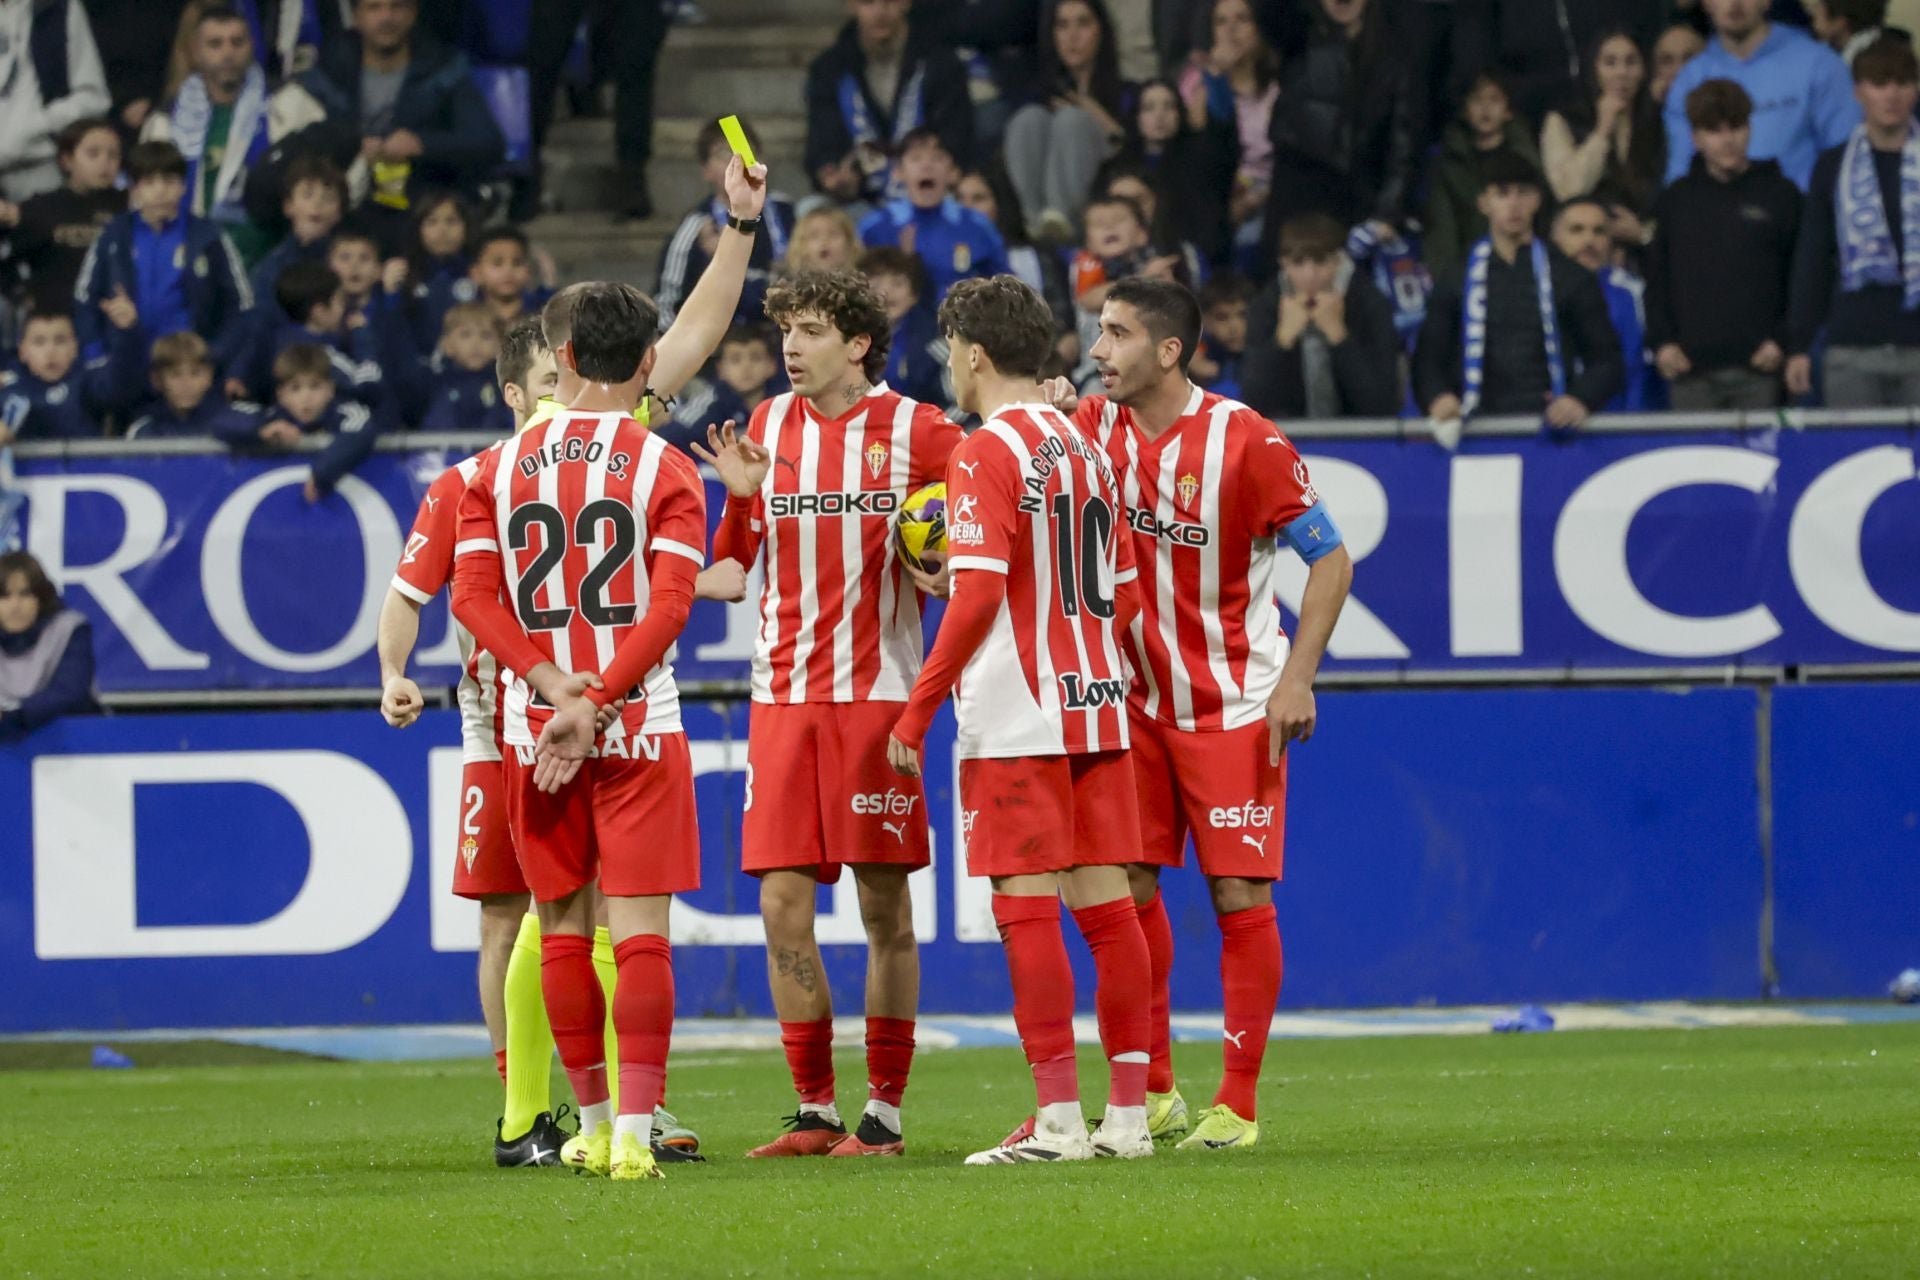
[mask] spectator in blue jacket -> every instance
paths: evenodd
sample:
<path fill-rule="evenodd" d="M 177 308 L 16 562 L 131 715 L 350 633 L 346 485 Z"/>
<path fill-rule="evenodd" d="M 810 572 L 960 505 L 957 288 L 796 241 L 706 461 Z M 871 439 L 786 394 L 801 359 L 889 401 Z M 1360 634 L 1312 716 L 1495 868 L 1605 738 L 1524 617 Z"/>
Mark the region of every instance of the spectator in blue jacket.
<path fill-rule="evenodd" d="M 108 223 L 83 263 L 75 293 L 80 341 L 89 360 L 105 349 L 113 323 L 106 317 L 107 302 L 122 296 L 133 303 L 143 336 L 137 356 L 151 339 L 188 328 L 204 335 L 220 336 L 254 301 L 238 254 L 217 223 L 181 211 L 187 165 L 169 142 L 137 143 L 128 158 L 131 209 Z M 144 383 L 144 368 L 127 371 L 135 385 Z"/>
<path fill-rule="evenodd" d="M 263 304 L 273 297 L 280 275 L 295 262 L 320 262 L 326 259 L 332 234 L 340 225 L 347 202 L 347 186 L 339 169 L 321 157 L 302 157 L 286 168 L 282 210 L 289 226 L 286 236 L 255 265 L 251 280 L 254 294 Z"/>
<path fill-rule="evenodd" d="M 895 246 L 917 255 L 927 270 L 929 285 L 927 305 L 935 310 L 952 285 L 963 279 L 980 278 L 1011 272 L 1003 239 L 989 218 L 955 200 L 951 192 L 959 177 L 953 159 L 936 132 L 921 128 L 903 139 L 895 164 L 895 174 L 906 195 L 890 201 L 860 222 L 860 238 L 867 247 Z"/>
<path fill-rule="evenodd" d="M 898 247 L 882 245 L 865 251 L 858 266 L 882 301 L 893 327 L 884 378 L 891 390 L 923 403 L 944 404 L 948 401 L 943 384 L 946 371 L 945 347 L 933 307 L 926 304 L 927 280 L 923 264 L 916 256 Z"/>
<path fill-rule="evenodd" d="M 0 555 L 0 741 L 17 739 L 62 716 L 97 713 L 100 709 L 94 689 L 95 667 L 90 624 L 86 616 L 65 605 L 38 560 L 22 550 Z"/>
<path fill-rule="evenodd" d="M 369 222 L 391 248 L 403 239 L 413 204 L 429 189 L 474 190 L 503 159 L 505 142 L 463 55 L 417 27 L 418 10 L 415 0 L 354 0 L 354 29 L 323 51 L 320 61 L 298 81 L 324 113 L 325 119 L 290 137 L 289 144 L 318 150 L 343 165 L 363 160 L 370 168 Z"/>
<path fill-rule="evenodd" d="M 371 454 L 379 432 L 389 423 L 389 401 L 380 396 L 371 404 L 338 396 L 330 351 L 316 344 L 302 343 L 286 348 L 273 360 L 274 402 L 271 406 L 236 405 L 215 420 L 212 432 L 235 450 L 291 451 L 308 435 L 326 434 L 329 438 L 316 456 L 303 492 L 309 502 L 316 502 Z"/>
<path fill-rule="evenodd" d="M 474 244 L 470 274 L 475 290 L 473 299 L 487 306 L 504 328 L 522 317 L 539 311 L 553 294 L 551 280 L 536 282 L 534 276 L 534 254 L 526 234 L 513 226 L 492 228 L 481 234 Z"/>
<path fill-rule="evenodd" d="M 263 401 L 273 387 L 273 364 L 281 353 L 294 345 L 315 345 L 327 352 L 343 394 L 358 396 L 368 393 L 381 379 L 376 333 L 370 325 L 349 326 L 346 301 L 338 276 L 322 262 L 307 262 L 291 265 L 281 277 L 275 295 L 275 306 L 261 306 L 252 316 L 245 339 L 232 345 L 223 367 L 236 398 Z"/>
<path fill-rule="evenodd" d="M 755 407 L 786 386 L 777 365 L 778 333 L 764 324 L 734 327 L 723 337 L 711 377 L 700 376 L 690 380 L 672 405 L 672 419 L 657 429 L 664 440 L 691 454 L 690 443 L 706 443 L 708 425 L 729 422 L 745 427 Z"/>
<path fill-rule="evenodd" d="M 1665 387 L 1648 354 L 1646 336 L 1645 281 L 1614 261 L 1614 241 L 1611 233 L 1612 211 L 1603 201 L 1581 196 L 1562 205 L 1554 217 L 1550 235 L 1554 246 L 1573 261 L 1593 272 L 1599 281 L 1625 365 L 1625 384 L 1619 392 L 1601 407 L 1603 411 L 1638 413 L 1665 408 Z"/>
<path fill-rule="evenodd" d="M 725 175 L 733 154 L 717 122 L 709 121 L 700 131 L 695 148 L 701 175 L 711 189 L 682 219 L 663 250 L 655 300 L 660 309 L 662 328 L 666 327 L 704 273 L 720 233 L 727 225 L 729 214 L 725 191 Z M 733 317 L 736 324 L 751 324 L 762 318 L 766 290 L 774 267 L 786 256 L 794 227 L 793 206 L 782 196 L 768 195 L 750 258 L 746 280 Z M 750 124 L 742 122 L 750 144 L 759 155 L 759 137 Z"/>
<path fill-rule="evenodd" d="M 416 359 L 422 349 L 416 343 L 404 286 L 405 263 L 397 258 L 382 266 L 376 237 L 358 228 L 344 227 L 331 237 L 326 263 L 340 280 L 346 324 L 350 331 L 366 326 L 371 331 L 364 343 L 381 365 Z"/>
<path fill-rule="evenodd" d="M 484 302 L 457 304 L 444 317 L 442 338 L 434 355 L 426 361 L 416 361 L 415 381 L 421 402 L 408 419 L 426 431 L 482 431 L 503 435 L 510 434 L 514 425 L 513 411 L 502 399 L 494 373 L 504 329 Z"/>
<path fill-rule="evenodd" d="M 126 369 L 140 365 L 136 348 L 132 360 L 125 359 L 135 326 L 115 327 L 116 345 L 82 364 L 72 316 L 62 311 L 40 311 L 26 317 L 19 342 L 17 366 L 0 373 L 0 447 L 15 439 L 66 440 L 101 438 L 106 418 L 124 409 L 138 394 L 137 384 L 130 386 Z"/>
<path fill-rule="evenodd" d="M 215 421 L 229 410 L 225 399 L 214 392 L 215 370 L 209 347 L 197 334 L 184 330 L 158 339 L 153 345 L 148 362 L 153 397 L 145 413 L 135 419 L 127 432 L 129 439 L 196 437 L 212 435 Z"/>
<path fill-rule="evenodd" d="M 430 350 L 438 340 L 445 311 L 458 303 L 476 300 L 478 291 L 471 278 L 472 261 L 468 249 L 473 220 L 466 203 L 456 193 L 442 192 L 417 203 L 412 231 L 405 252 L 410 317 L 414 327 L 416 351 Z"/>
<path fill-rule="evenodd" d="M 1840 56 L 1800 29 L 1768 22 L 1766 0 L 1703 0 L 1716 30 L 1706 49 L 1678 72 L 1666 96 L 1665 119 L 1668 143 L 1667 183 L 1688 173 L 1694 153 L 1691 127 L 1685 112 L 1686 97 L 1700 84 L 1713 78 L 1738 82 L 1753 100 L 1751 159 L 1777 161 L 1783 172 L 1805 192 L 1820 152 L 1844 144 L 1861 118 L 1847 66 Z"/>

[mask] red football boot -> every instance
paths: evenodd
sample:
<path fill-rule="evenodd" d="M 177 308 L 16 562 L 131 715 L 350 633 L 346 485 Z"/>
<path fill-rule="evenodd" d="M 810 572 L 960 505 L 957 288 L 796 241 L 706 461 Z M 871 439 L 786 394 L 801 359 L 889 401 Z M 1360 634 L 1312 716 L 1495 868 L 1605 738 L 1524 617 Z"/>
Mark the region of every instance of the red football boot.
<path fill-rule="evenodd" d="M 837 1157 L 870 1156 L 904 1156 L 904 1143 L 901 1135 L 892 1131 L 876 1116 L 864 1113 L 856 1130 L 838 1141 L 827 1154 Z"/>
<path fill-rule="evenodd" d="M 825 1156 L 839 1142 L 848 1136 L 845 1126 L 816 1112 L 803 1111 L 784 1119 L 788 1131 L 768 1143 L 747 1152 L 749 1158 L 812 1156 Z"/>

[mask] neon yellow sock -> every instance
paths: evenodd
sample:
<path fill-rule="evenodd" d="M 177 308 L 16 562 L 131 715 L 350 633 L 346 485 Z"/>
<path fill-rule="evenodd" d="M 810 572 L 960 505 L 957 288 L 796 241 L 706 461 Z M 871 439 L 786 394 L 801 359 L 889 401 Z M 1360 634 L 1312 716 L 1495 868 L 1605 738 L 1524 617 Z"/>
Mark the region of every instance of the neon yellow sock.
<path fill-rule="evenodd" d="M 508 964 L 505 981 L 507 1080 L 501 1134 L 508 1141 L 524 1136 L 530 1130 L 537 1115 L 550 1109 L 549 1085 L 555 1048 L 542 993 L 540 935 L 537 915 L 529 913 L 523 917 Z"/>
<path fill-rule="evenodd" d="M 610 1101 L 614 1114 L 618 1115 L 619 1071 L 618 1042 L 613 1019 L 613 1006 L 617 975 L 617 968 L 609 928 L 602 926 L 595 929 L 592 961 L 604 993 L 606 1016 L 604 1032 L 605 1058 Z"/>

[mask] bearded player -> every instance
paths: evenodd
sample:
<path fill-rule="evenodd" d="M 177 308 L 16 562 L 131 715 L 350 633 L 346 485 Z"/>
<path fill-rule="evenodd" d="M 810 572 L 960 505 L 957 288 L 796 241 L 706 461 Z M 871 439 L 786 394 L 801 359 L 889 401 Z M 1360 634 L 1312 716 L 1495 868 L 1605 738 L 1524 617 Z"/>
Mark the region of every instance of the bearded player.
<path fill-rule="evenodd" d="M 1131 552 L 1108 459 L 1068 419 L 1046 404 L 1036 378 L 1052 347 L 1053 321 L 1044 300 L 1012 276 L 956 284 L 939 310 L 957 402 L 984 423 L 955 450 L 948 471 L 948 536 L 951 601 L 936 644 L 888 743 L 888 758 L 903 775 L 918 776 L 920 745 L 938 705 L 957 691 L 959 778 L 969 874 L 992 879 L 994 913 L 1010 964 L 1016 1025 L 1036 1082 L 1038 1113 L 1002 1144 L 968 1157 L 967 1164 L 1000 1164 L 1152 1155 L 1144 1108 L 1148 1055 L 1148 955 L 1125 872 L 1140 843 L 1125 705 L 1128 677 L 1120 637 L 1137 608 Z M 1110 1096 L 1100 1129 L 1090 1142 L 1079 1100 L 1073 1027 L 1073 982 L 1059 916 L 1063 898 L 1088 944 L 1097 974 L 1096 1013 L 1110 1069 Z"/>
<path fill-rule="evenodd" d="M 878 380 L 887 363 L 891 326 L 883 303 L 862 275 L 846 271 L 805 274 L 770 291 L 765 309 L 783 333 L 783 354 L 793 389 L 758 406 L 743 438 L 732 427 L 709 428 L 709 448 L 694 447 L 718 472 L 730 491 L 713 554 L 751 564 L 764 548 L 767 568 L 754 658 L 743 847 L 743 869 L 758 877 L 772 992 L 799 1107 L 786 1132 L 748 1154 L 756 1157 L 900 1155 L 904 1150 L 900 1105 L 912 1063 L 919 974 L 908 874 L 930 862 L 926 804 L 919 780 L 896 777 L 885 762 L 886 739 L 921 667 L 919 594 L 889 547 L 892 519 L 909 493 L 941 477 L 962 433 L 938 409 L 900 396 Z M 869 1097 L 857 1128 L 849 1135 L 835 1103 L 830 996 L 815 933 L 816 888 L 837 881 L 843 868 L 852 869 L 868 941 L 866 1021 Z"/>
<path fill-rule="evenodd" d="M 1075 421 L 1106 450 L 1118 475 L 1142 581 L 1142 612 L 1127 636 L 1134 677 L 1128 701 L 1144 856 L 1131 870 L 1133 892 L 1152 959 L 1152 1062 L 1148 1086 L 1149 1121 L 1157 1139 L 1176 1138 L 1190 1123 L 1170 1062 L 1169 989 L 1174 939 L 1157 883 L 1162 868 L 1181 866 L 1190 834 L 1222 934 L 1221 973 L 1225 1014 L 1222 1085 L 1181 1148 L 1251 1147 L 1258 1138 L 1256 1090 L 1283 970 L 1271 887 L 1282 876 L 1287 746 L 1311 738 L 1317 718 L 1312 683 L 1352 581 L 1351 559 L 1293 444 L 1270 422 L 1240 403 L 1200 390 L 1186 375 L 1202 326 L 1195 296 L 1176 283 L 1139 278 L 1115 284 L 1102 309 L 1100 336 L 1092 350 L 1106 393 L 1078 400 Z M 1288 644 L 1276 602 L 1283 545 L 1310 565 L 1296 636 Z M 1058 379 L 1049 390 L 1057 405 L 1072 409 L 1070 390 Z"/>

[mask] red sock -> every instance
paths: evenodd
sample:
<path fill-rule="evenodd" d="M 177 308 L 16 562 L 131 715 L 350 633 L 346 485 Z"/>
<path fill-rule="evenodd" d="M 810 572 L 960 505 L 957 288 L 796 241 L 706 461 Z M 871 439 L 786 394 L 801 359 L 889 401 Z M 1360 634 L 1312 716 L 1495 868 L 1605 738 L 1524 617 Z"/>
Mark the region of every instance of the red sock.
<path fill-rule="evenodd" d="M 1074 1004 L 1073 977 L 1060 925 L 1060 904 L 1056 897 L 993 895 L 993 911 L 1009 961 L 1016 1027 L 1035 1078 L 1039 1106 L 1079 1101 L 1072 1020 Z"/>
<path fill-rule="evenodd" d="M 1223 1081 L 1213 1102 L 1227 1104 L 1244 1119 L 1256 1119 L 1257 1083 L 1282 980 L 1282 953 L 1274 906 L 1268 904 L 1218 916 L 1222 937 L 1221 972 L 1224 1001 Z"/>
<path fill-rule="evenodd" d="M 507 1072 L 506 1061 L 506 1053 L 504 1049 L 494 1051 L 497 1070 L 502 1082 L 506 1081 Z"/>
<path fill-rule="evenodd" d="M 866 1023 L 866 1041 L 870 1088 L 870 1098 L 898 1107 L 907 1084 L 915 1046 L 915 1020 L 868 1016 Z"/>
<path fill-rule="evenodd" d="M 832 1056 L 832 1019 L 827 1018 L 801 1022 L 781 1022 L 781 1037 L 795 1088 L 803 1104 L 829 1105 L 834 1102 L 834 1070 Z"/>
<path fill-rule="evenodd" d="M 1150 974 L 1149 954 L 1139 923 L 1137 907 L 1130 896 L 1072 912 L 1091 951 L 1096 971 L 1096 1013 L 1103 1047 L 1110 1064 L 1110 1104 L 1116 1106 L 1144 1106 L 1148 1074 Z"/>
<path fill-rule="evenodd" d="M 583 1107 L 607 1102 L 610 1097 L 604 1051 L 605 1000 L 592 961 L 593 940 L 586 936 L 546 933 L 541 936 L 541 976 L 543 995 L 555 1044 L 578 1104 Z"/>
<path fill-rule="evenodd" d="M 613 1016 L 619 1051 L 620 1115 L 651 1114 L 662 1098 L 674 1013 L 674 981 L 669 940 L 659 935 L 641 934 L 625 939 L 613 947 L 617 969 Z"/>
<path fill-rule="evenodd" d="M 1138 907 L 1138 916 L 1147 947 L 1150 973 L 1150 994 L 1148 1007 L 1150 1060 L 1147 1083 L 1148 1090 L 1157 1093 L 1171 1092 L 1175 1086 L 1170 1051 L 1170 977 L 1173 960 L 1173 932 L 1161 893 L 1157 888 L 1153 897 L 1147 904 Z"/>

